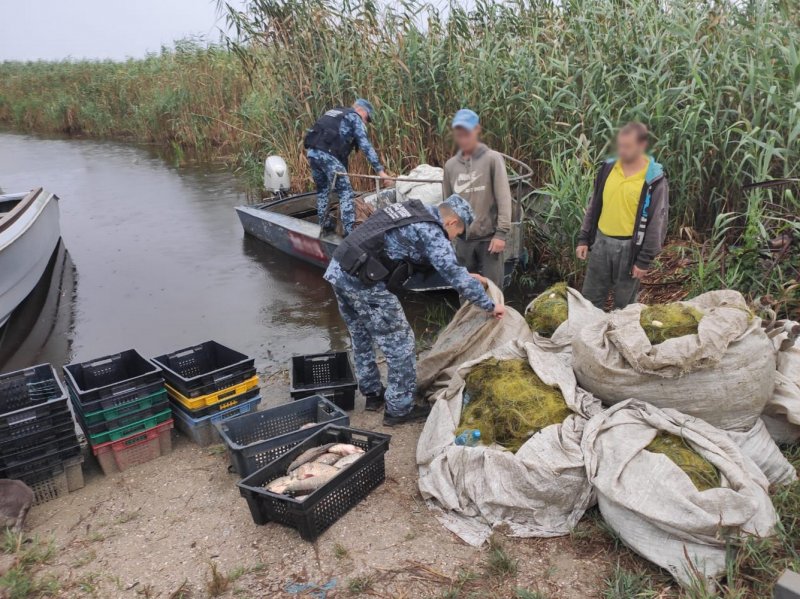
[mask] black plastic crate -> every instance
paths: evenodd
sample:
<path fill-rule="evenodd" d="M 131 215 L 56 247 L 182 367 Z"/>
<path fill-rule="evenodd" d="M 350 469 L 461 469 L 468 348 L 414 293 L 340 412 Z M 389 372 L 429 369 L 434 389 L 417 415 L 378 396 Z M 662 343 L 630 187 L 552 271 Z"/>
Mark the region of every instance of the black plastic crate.
<path fill-rule="evenodd" d="M 53 402 L 57 402 L 66 397 L 66 391 L 57 377 L 54 368 L 49 364 L 40 365 L 0 375 L 0 414 L 4 416 L 23 413 L 26 409 L 40 406 Z"/>
<path fill-rule="evenodd" d="M 46 439 L 41 439 L 38 444 L 19 449 L 0 456 L 0 470 L 14 469 L 22 465 L 44 459 L 50 456 L 79 449 L 79 444 L 74 427 L 70 429 L 65 429 Z"/>
<path fill-rule="evenodd" d="M 83 406 L 105 398 L 125 398 L 132 400 L 147 393 L 154 383 L 163 383 L 163 376 L 159 368 L 136 351 L 132 349 L 86 362 L 70 364 L 63 367 L 66 380 Z"/>
<path fill-rule="evenodd" d="M 152 360 L 163 369 L 165 378 L 169 384 L 186 397 L 195 397 L 208 394 L 237 384 L 256 375 L 254 359 L 214 341 L 208 341 L 201 344 L 157 357 Z"/>
<path fill-rule="evenodd" d="M 238 483 L 240 493 L 247 501 L 254 522 L 259 525 L 272 521 L 296 528 L 303 539 L 311 542 L 385 480 L 385 452 L 389 449 L 390 436 L 373 432 L 330 425 L 300 443 L 283 455 Z M 305 450 L 327 443 L 350 443 L 363 448 L 366 452 L 360 459 L 337 475 L 302 501 L 283 495 L 273 493 L 264 488 L 268 483 L 285 474 L 290 463 Z"/>
<path fill-rule="evenodd" d="M 56 424 L 33 432 L 29 434 L 21 436 L 8 438 L 3 438 L 0 444 L 0 458 L 7 456 L 15 455 L 21 452 L 35 448 L 47 443 L 60 439 L 70 433 L 75 434 L 75 424 L 70 414 L 65 414 L 65 417 L 59 418 L 55 420 Z"/>
<path fill-rule="evenodd" d="M 350 422 L 347 414 L 329 400 L 319 395 L 315 395 L 273 408 L 240 416 L 214 424 L 221 438 L 227 447 L 232 469 L 242 477 L 248 476 L 260 468 L 268 464 L 296 445 L 321 429 L 328 425 L 349 426 Z M 303 426 L 312 423 L 317 424 L 301 430 Z"/>
<path fill-rule="evenodd" d="M 24 446 L 28 445 L 40 435 L 45 435 L 55 428 L 61 427 L 68 424 L 74 427 L 74 421 L 65 398 L 63 399 L 33 408 L 24 409 L 14 413 L 0 416 L 0 451 L 5 451 L 9 446 L 14 447 L 18 445 Z"/>
<path fill-rule="evenodd" d="M 312 395 L 321 395 L 327 398 L 344 410 L 352 410 L 354 406 L 357 383 L 348 352 L 333 352 L 324 354 L 302 355 L 293 357 L 291 367 L 291 384 L 290 395 L 295 400 L 304 398 Z"/>
<path fill-rule="evenodd" d="M 0 468 L 0 477 L 3 478 L 25 480 L 38 472 L 60 466 L 64 460 L 74 457 L 81 454 L 81 450 L 77 441 L 73 444 L 69 444 L 65 447 L 49 447 L 44 451 L 38 455 L 22 461 L 15 462 L 5 467 Z"/>

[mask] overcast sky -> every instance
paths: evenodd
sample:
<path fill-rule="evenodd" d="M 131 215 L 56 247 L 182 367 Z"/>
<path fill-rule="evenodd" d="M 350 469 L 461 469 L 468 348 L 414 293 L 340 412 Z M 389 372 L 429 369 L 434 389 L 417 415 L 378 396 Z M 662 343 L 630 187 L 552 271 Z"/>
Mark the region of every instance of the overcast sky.
<path fill-rule="evenodd" d="M 57 60 L 69 58 L 118 59 L 143 56 L 148 52 L 158 52 L 163 44 L 170 45 L 175 40 L 191 36 L 199 36 L 212 41 L 218 41 L 220 27 L 224 26 L 224 20 L 217 17 L 215 0 L 0 0 L 0 60 Z"/>

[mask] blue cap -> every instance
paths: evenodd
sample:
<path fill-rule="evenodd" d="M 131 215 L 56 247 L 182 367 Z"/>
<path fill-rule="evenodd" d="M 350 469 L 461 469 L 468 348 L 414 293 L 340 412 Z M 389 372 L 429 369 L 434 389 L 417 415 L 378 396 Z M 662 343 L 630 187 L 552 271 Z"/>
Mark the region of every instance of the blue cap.
<path fill-rule="evenodd" d="M 363 98 L 358 98 L 354 103 L 354 105 L 364 108 L 368 114 L 368 120 L 371 120 L 373 115 L 374 109 L 373 105 L 367 100 Z"/>
<path fill-rule="evenodd" d="M 463 222 L 465 226 L 465 231 L 460 236 L 461 238 L 465 238 L 467 229 L 468 229 L 474 220 L 474 213 L 469 203 L 463 198 L 457 194 L 453 194 L 445 200 L 442 204 L 451 209 Z"/>
<path fill-rule="evenodd" d="M 474 130 L 479 124 L 479 115 L 470 109 L 459 109 L 455 115 L 452 122 L 452 128 L 460 127 L 470 131 Z"/>

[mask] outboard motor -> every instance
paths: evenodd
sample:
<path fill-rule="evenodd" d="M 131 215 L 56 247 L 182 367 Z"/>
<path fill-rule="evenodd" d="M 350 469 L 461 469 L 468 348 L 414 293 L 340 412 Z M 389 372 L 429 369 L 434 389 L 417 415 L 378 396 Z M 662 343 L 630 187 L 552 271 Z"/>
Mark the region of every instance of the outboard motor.
<path fill-rule="evenodd" d="M 264 171 L 264 188 L 268 191 L 280 195 L 281 193 L 289 191 L 291 182 L 288 167 L 283 158 L 274 155 L 269 157 L 265 160 Z"/>

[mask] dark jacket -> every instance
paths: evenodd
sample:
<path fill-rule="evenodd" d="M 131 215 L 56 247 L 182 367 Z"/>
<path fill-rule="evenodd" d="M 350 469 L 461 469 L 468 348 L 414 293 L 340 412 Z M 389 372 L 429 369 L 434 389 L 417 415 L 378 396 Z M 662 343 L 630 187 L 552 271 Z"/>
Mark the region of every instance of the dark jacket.
<path fill-rule="evenodd" d="M 631 239 L 632 249 L 630 267 L 634 266 L 646 270 L 661 251 L 666 234 L 668 221 L 669 199 L 668 182 L 662 166 L 651 157 L 641 194 L 634 226 L 634 233 Z M 578 245 L 588 245 L 590 249 L 595 240 L 598 229 L 598 224 L 603 206 L 603 193 L 606 181 L 617 160 L 613 158 L 603 163 L 598 171 L 594 185 L 578 239 Z"/>

